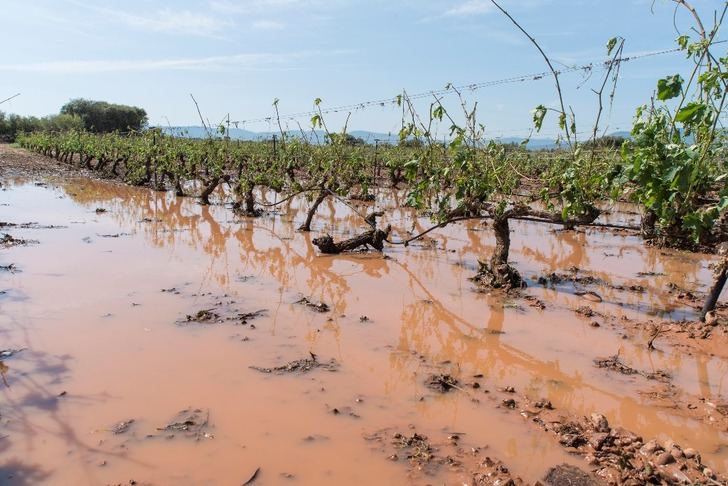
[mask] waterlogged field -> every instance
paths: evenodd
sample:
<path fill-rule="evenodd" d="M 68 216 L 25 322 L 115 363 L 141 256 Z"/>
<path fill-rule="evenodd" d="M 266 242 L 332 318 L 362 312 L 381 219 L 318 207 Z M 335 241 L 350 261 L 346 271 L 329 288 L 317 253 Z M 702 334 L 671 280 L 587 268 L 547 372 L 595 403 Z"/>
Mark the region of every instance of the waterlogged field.
<path fill-rule="evenodd" d="M 511 257 L 530 286 L 518 294 L 479 291 L 469 280 L 494 244 L 492 232 L 480 221 L 451 224 L 406 247 L 386 247 L 385 251 L 322 256 L 311 240 L 326 232 L 338 239 L 361 232 L 363 223 L 350 207 L 330 197 L 321 205 L 309 233 L 296 231 L 311 204 L 301 196 L 257 218 L 238 217 L 222 203 L 222 187 L 213 195 L 211 207 L 167 193 L 78 177 L 60 176 L 4 173 L 0 198 L 3 246 L 0 250 L 0 341 L 3 381 L 0 408 L 0 484 L 482 484 L 535 483 L 553 466 L 570 464 L 610 481 L 620 471 L 609 451 L 617 451 L 638 467 L 680 482 L 697 474 L 715 484 L 728 469 L 727 341 L 722 331 L 671 324 L 696 318 L 698 311 L 690 296 L 704 292 L 711 281 L 711 256 L 647 247 L 636 234 L 581 228 L 571 232 L 529 221 L 511 222 Z M 374 203 L 349 202 L 354 208 L 387 207 L 383 221 L 399 236 L 428 227 L 429 221 L 402 205 L 402 192 L 380 189 Z M 636 208 L 626 205 L 610 208 L 604 222 L 631 222 Z M 650 351 L 647 344 L 658 325 L 661 331 Z"/>

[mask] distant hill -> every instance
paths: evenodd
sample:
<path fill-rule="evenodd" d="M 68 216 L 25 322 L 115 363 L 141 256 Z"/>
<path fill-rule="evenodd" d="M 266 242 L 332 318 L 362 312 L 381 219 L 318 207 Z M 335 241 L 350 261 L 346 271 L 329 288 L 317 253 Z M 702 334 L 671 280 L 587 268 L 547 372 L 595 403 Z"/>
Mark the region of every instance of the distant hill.
<path fill-rule="evenodd" d="M 399 133 L 385 133 L 360 130 L 354 130 L 348 133 L 355 137 L 360 138 L 369 144 L 373 144 L 377 141 L 384 143 L 395 144 L 399 142 Z M 230 128 L 230 136 L 231 140 L 252 141 L 259 141 L 272 140 L 273 136 L 278 136 L 279 132 L 275 131 L 255 132 L 237 128 Z M 182 127 L 160 127 L 164 132 L 175 136 L 201 139 L 209 136 L 205 128 L 198 126 L 186 126 Z M 527 149 L 536 150 L 552 149 L 557 147 L 556 141 L 548 138 L 531 138 L 527 145 Z M 313 142 L 323 142 L 325 138 L 325 132 L 320 130 L 311 130 L 306 132 L 306 137 Z M 495 141 L 505 144 L 521 144 L 525 139 L 517 137 L 494 138 Z M 626 131 L 618 131 L 609 135 L 630 138 L 630 133 Z M 289 136 L 300 137 L 300 132 L 290 131 Z M 212 137 L 221 138 L 220 134 L 212 129 Z"/>

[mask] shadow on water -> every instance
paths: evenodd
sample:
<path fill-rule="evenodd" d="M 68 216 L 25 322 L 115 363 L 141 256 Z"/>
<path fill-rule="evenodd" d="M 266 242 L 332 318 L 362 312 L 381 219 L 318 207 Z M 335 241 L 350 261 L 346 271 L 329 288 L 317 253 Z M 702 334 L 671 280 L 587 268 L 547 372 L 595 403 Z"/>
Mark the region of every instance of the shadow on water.
<path fill-rule="evenodd" d="M 51 473 L 43 469 L 38 465 L 31 465 L 23 462 L 17 459 L 11 459 L 0 466 L 0 485 L 15 486 L 34 486 L 51 477 Z"/>

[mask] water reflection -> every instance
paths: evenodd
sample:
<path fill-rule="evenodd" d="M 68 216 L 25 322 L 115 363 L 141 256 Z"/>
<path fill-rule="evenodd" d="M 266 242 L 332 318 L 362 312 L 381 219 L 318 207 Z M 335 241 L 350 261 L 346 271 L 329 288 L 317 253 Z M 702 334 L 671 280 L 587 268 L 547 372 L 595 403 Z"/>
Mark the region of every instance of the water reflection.
<path fill-rule="evenodd" d="M 581 322 L 569 312 L 554 311 L 521 313 L 507 305 L 502 296 L 472 294 L 467 279 L 478 258 L 489 254 L 493 241 L 488 228 L 477 222 L 453 226 L 432 235 L 433 246 L 388 249 L 389 260 L 376 255 L 319 256 L 311 242 L 312 235 L 295 232 L 296 223 L 305 217 L 307 202 L 294 199 L 275 212 L 256 219 L 236 217 L 223 206 L 199 206 L 194 200 L 178 198 L 166 193 L 86 181 L 64 183 L 63 191 L 90 211 L 103 206 L 117 225 L 142 236 L 147 243 L 173 256 L 182 249 L 195 250 L 207 266 L 199 285 L 213 283 L 226 290 L 234 287 L 242 272 L 274 280 L 280 289 L 273 305 L 281 306 L 287 291 L 295 291 L 330 304 L 333 318 L 326 326 L 338 343 L 344 331 L 337 317 L 348 313 L 354 290 L 361 299 L 372 298 L 362 282 L 397 297 L 382 305 L 381 313 L 388 313 L 396 330 L 395 350 L 388 355 L 389 375 L 385 377 L 388 394 L 412 380 L 412 371 L 420 368 L 422 355 L 431 363 L 450 362 L 462 375 L 480 373 L 496 383 L 518 383 L 535 398 L 544 397 L 579 413 L 587 413 L 598 404 L 602 410 L 653 435 L 667 431 L 687 438 L 699 430 L 703 443 L 718 444 L 727 438 L 718 431 L 651 406 L 635 394 L 635 383 L 618 383 L 593 371 L 581 337 L 573 332 Z M 585 231 L 554 231 L 547 225 L 514 223 L 513 257 L 526 276 L 578 267 L 608 283 L 598 290 L 613 313 L 630 311 L 643 316 L 679 310 L 665 287 L 668 281 L 692 288 L 707 277 L 698 261 L 645 247 L 635 238 Z M 676 351 L 655 355 L 642 346 L 622 342 L 620 336 L 604 333 L 599 345 L 604 356 L 622 348 L 626 360 L 656 369 L 665 368 L 684 374 L 693 373 L 702 396 L 721 395 L 725 364 L 702 355 L 691 358 Z M 315 220 L 315 230 L 341 236 L 357 231 L 363 224 L 352 210 L 329 198 Z M 411 209 L 397 207 L 385 217 L 399 235 L 426 228 L 427 219 L 417 217 Z M 544 289 L 541 296 L 549 301 L 573 304 L 562 289 Z M 646 293 L 626 292 L 612 288 L 630 282 L 648 287 Z M 395 205 L 399 194 L 379 193 L 376 206 Z M 667 277 L 636 277 L 638 271 L 664 272 Z M 305 338 L 313 344 L 320 335 L 310 328 Z"/>

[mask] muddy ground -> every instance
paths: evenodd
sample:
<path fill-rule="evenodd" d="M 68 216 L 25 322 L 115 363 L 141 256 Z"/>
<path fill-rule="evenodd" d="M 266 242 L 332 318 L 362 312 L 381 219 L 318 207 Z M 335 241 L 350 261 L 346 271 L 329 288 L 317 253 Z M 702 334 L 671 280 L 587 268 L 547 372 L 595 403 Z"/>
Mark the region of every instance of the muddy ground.
<path fill-rule="evenodd" d="M 343 239 L 362 229 L 353 211 L 333 200 L 323 204 L 311 234 L 296 232 L 308 205 L 303 199 L 256 219 L 236 217 L 225 204 L 222 191 L 212 207 L 164 193 L 98 180 L 47 159 L 0 144 L 0 237 L 11 243 L 0 248 L 0 484 L 567 484 L 724 483 L 728 465 L 728 344 L 724 306 L 710 327 L 694 322 L 714 257 L 645 247 L 637 235 L 590 230 L 560 231 L 538 223 L 513 223 L 512 260 L 530 284 L 521 293 L 482 292 L 468 280 L 494 243 L 488 226 L 477 223 L 454 225 L 409 248 L 385 248 L 385 252 L 320 256 L 310 240 L 326 232 Z M 382 189 L 374 202 L 353 202 L 389 210 L 383 221 L 401 235 L 429 224 L 398 205 L 404 195 Z M 634 208 L 620 204 L 607 216 L 610 221 L 634 219 Z"/>

